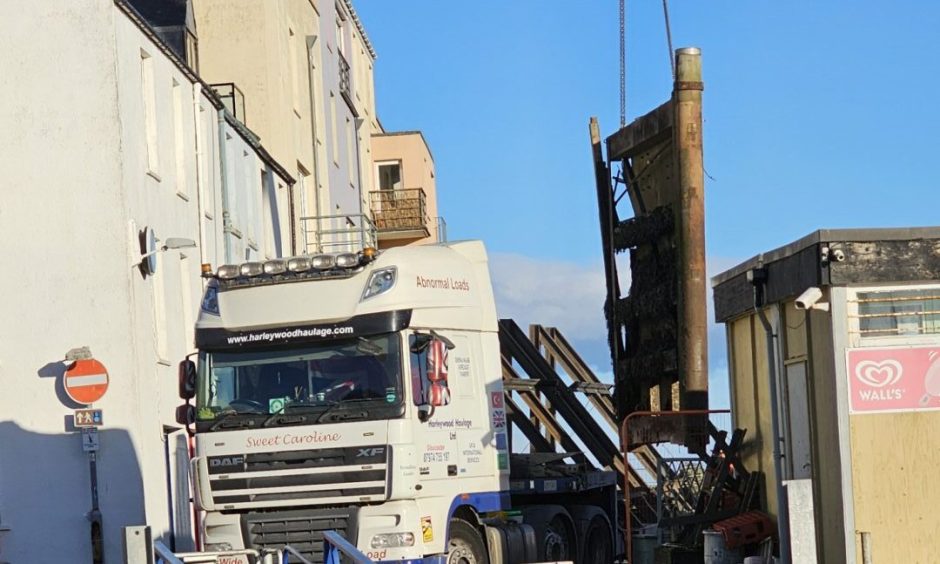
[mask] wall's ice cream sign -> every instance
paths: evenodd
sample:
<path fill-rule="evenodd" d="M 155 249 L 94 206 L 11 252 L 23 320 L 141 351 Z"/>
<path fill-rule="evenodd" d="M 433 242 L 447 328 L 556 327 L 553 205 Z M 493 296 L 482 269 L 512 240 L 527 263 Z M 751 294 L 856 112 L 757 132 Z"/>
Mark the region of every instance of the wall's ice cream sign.
<path fill-rule="evenodd" d="M 874 348 L 852 349 L 847 352 L 847 362 L 850 398 L 850 411 L 855 412 L 934 410 L 940 409 L 940 347 L 917 347 L 913 348 Z"/>

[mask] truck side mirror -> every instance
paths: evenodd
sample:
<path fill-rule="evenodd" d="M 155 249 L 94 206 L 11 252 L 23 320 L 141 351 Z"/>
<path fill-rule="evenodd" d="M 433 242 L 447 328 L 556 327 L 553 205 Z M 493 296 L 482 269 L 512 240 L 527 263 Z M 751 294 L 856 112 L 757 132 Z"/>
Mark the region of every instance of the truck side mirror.
<path fill-rule="evenodd" d="M 178 374 L 178 389 L 179 397 L 184 400 L 190 400 L 196 395 L 196 368 L 195 363 L 191 360 L 187 359 L 180 362 Z"/>
<path fill-rule="evenodd" d="M 176 409 L 176 420 L 179 424 L 187 427 L 195 423 L 195 407 L 191 404 L 187 404 L 179 405 Z"/>

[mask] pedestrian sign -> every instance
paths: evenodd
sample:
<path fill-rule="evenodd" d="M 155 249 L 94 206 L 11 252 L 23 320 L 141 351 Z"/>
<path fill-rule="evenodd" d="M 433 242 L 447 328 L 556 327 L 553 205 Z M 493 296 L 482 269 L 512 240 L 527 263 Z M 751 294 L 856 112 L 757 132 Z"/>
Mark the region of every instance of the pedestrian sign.
<path fill-rule="evenodd" d="M 90 427 L 100 427 L 103 423 L 103 415 L 101 409 L 84 409 L 74 411 L 74 425 L 79 428 Z"/>

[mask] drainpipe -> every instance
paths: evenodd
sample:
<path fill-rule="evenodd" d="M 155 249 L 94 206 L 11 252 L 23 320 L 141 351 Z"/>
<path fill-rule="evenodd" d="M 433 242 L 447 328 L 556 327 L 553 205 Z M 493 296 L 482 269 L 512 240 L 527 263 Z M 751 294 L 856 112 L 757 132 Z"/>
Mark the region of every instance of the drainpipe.
<path fill-rule="evenodd" d="M 775 476 L 775 486 L 778 503 L 778 534 L 781 564 L 791 564 L 789 518 L 789 511 L 782 476 L 781 428 L 778 400 L 778 362 L 780 358 L 780 351 L 778 330 L 779 322 L 779 310 L 775 307 L 777 313 L 774 324 L 770 323 L 764 311 L 766 285 L 768 274 L 766 268 L 761 266 L 746 273 L 748 280 L 754 287 L 754 311 L 760 320 L 765 332 L 768 362 L 770 403 L 771 403 L 771 427 Z"/>
<path fill-rule="evenodd" d="M 229 208 L 228 180 L 227 175 L 227 147 L 225 127 L 226 122 L 224 112 L 227 110 L 217 109 L 218 123 L 218 129 L 220 168 L 220 176 L 222 203 L 222 222 L 225 263 L 239 262 L 232 259 L 230 236 L 230 232 L 231 224 Z"/>
<path fill-rule="evenodd" d="M 314 68 L 314 60 L 312 57 L 312 51 L 315 47 L 318 36 L 307 36 L 307 42 L 308 76 L 311 123 L 311 136 L 313 152 L 313 166 L 314 170 L 311 176 L 314 183 L 314 196 L 315 216 L 317 219 L 317 235 L 318 239 L 321 230 L 320 181 L 320 168 L 318 160 L 317 132 L 316 99 L 315 90 L 317 86 L 313 73 L 309 70 L 322 70 L 318 67 Z M 303 254 L 307 254 L 306 241 L 306 229 L 301 225 L 304 235 L 304 240 L 305 246 Z"/>
<path fill-rule="evenodd" d="M 201 172 L 202 165 L 207 156 L 205 149 L 205 142 L 200 125 L 200 100 L 202 92 L 202 83 L 193 83 L 193 95 L 194 137 L 196 153 L 196 178 L 195 189 L 196 195 L 200 260 L 200 264 L 208 263 L 208 258 L 205 243 L 206 236 L 205 232 L 204 209 L 205 204 L 202 200 L 203 194 L 203 176 Z"/>

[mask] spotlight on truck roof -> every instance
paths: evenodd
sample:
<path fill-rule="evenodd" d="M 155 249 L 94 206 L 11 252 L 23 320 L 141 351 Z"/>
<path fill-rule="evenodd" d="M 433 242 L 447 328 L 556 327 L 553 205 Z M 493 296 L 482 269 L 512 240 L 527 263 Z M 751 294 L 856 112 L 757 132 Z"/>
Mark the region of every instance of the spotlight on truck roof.
<path fill-rule="evenodd" d="M 323 270 L 328 269 L 333 267 L 335 263 L 335 259 L 334 255 L 324 254 L 314 256 L 311 260 L 311 264 L 314 269 Z"/>
<path fill-rule="evenodd" d="M 226 280 L 236 279 L 239 275 L 240 270 L 238 265 L 226 264 L 228 265 L 223 265 L 218 268 L 216 275 L 219 279 Z"/>
<path fill-rule="evenodd" d="M 279 259 L 273 259 L 275 260 L 270 260 L 263 263 L 263 268 L 264 274 L 271 275 L 284 274 L 287 270 L 287 261 Z"/>
<path fill-rule="evenodd" d="M 373 247 L 365 247 L 361 253 L 366 262 L 370 262 L 375 259 L 377 254 L 377 250 Z"/>
<path fill-rule="evenodd" d="M 349 268 L 353 267 L 358 266 L 359 262 L 359 258 L 357 254 L 353 253 L 343 253 L 336 256 L 335 262 L 337 267 L 342 268 Z"/>
<path fill-rule="evenodd" d="M 305 257 L 290 258 L 287 264 L 287 269 L 291 272 L 299 273 L 307 271 L 311 269 L 311 262 L 309 258 Z"/>
<path fill-rule="evenodd" d="M 264 272 L 263 263 L 259 262 L 248 262 L 241 265 L 240 270 L 240 275 L 247 277 L 252 277 L 260 275 Z"/>

